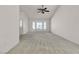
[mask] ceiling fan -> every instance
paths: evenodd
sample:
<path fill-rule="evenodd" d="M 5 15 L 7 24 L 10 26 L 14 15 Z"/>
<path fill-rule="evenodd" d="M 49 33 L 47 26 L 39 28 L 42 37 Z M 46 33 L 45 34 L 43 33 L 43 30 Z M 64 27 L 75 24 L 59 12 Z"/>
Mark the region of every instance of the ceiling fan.
<path fill-rule="evenodd" d="M 45 12 L 49 12 L 51 11 L 47 10 L 46 6 L 45 9 L 43 4 L 42 7 L 43 8 L 40 8 L 36 9 L 40 11 L 37 13 L 41 13 L 44 14 Z"/>

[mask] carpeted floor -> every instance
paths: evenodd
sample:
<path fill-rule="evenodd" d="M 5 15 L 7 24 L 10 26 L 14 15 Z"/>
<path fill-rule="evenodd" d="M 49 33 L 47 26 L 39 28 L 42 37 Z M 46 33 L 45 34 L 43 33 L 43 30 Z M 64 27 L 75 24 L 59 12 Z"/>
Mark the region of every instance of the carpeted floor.
<path fill-rule="evenodd" d="M 72 54 L 79 53 L 79 45 L 76 44 L 61 37 L 54 34 L 48 33 L 30 33 L 26 34 L 22 36 L 21 36 L 19 44 L 8 52 L 8 54 Z"/>

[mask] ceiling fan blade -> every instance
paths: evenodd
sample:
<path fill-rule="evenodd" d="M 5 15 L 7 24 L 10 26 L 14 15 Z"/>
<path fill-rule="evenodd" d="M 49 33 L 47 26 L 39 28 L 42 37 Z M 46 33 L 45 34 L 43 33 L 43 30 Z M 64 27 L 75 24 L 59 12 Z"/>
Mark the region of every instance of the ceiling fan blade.
<path fill-rule="evenodd" d="M 51 12 L 49 10 L 45 10 L 45 12 Z"/>
<path fill-rule="evenodd" d="M 40 11 L 39 9 L 38 13 L 42 12 Z"/>
<path fill-rule="evenodd" d="M 42 8 L 38 9 L 38 10 L 42 10 L 40 9 Z"/>
<path fill-rule="evenodd" d="M 44 11 L 42 9 L 41 13 L 44 14 Z"/>
<path fill-rule="evenodd" d="M 44 14 L 44 12 L 41 13 Z"/>
<path fill-rule="evenodd" d="M 48 8 L 43 8 L 46 9 Z"/>

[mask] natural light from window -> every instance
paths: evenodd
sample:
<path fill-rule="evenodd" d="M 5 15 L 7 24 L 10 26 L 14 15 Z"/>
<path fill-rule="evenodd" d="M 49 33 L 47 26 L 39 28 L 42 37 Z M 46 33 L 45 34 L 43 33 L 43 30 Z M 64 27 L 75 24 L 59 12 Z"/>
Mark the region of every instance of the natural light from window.
<path fill-rule="evenodd" d="M 33 30 L 42 31 L 46 30 L 46 22 L 40 22 L 42 21 L 38 22 L 40 21 L 36 22 L 34 22 L 33 20 L 32 25 Z"/>

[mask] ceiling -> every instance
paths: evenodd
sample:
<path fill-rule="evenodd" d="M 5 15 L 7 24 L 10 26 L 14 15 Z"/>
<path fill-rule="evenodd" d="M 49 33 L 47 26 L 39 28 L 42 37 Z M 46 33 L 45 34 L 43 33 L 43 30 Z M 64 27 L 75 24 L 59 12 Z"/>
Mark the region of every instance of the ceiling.
<path fill-rule="evenodd" d="M 39 13 L 37 12 L 40 11 L 36 9 L 43 7 L 40 5 L 21 5 L 20 8 L 20 12 L 24 12 L 30 19 L 36 19 L 40 18 L 45 19 L 50 19 L 51 18 L 58 7 L 59 6 L 53 5 L 45 5 L 43 6 L 48 8 L 46 9 L 50 11 L 51 12 L 45 12 L 45 14 Z"/>

